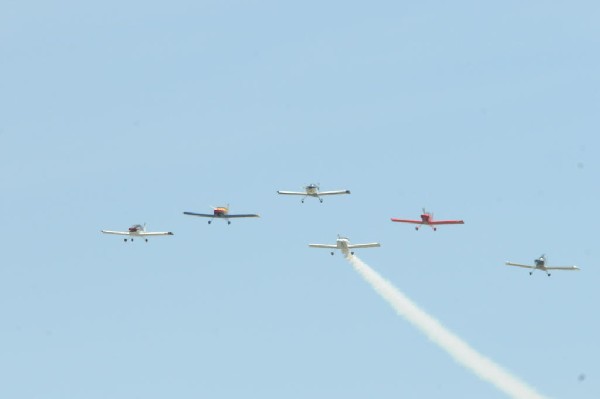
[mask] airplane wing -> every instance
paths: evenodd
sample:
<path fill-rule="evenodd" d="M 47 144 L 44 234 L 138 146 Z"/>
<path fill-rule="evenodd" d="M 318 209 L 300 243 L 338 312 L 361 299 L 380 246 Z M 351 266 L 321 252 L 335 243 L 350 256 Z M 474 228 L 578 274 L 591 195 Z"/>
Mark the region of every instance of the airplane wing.
<path fill-rule="evenodd" d="M 514 266 L 531 269 L 535 269 L 536 267 L 531 265 L 519 264 L 518 263 L 506 262 L 505 264 L 510 266 Z"/>
<path fill-rule="evenodd" d="M 326 191 L 318 192 L 317 195 L 322 196 L 332 195 L 349 194 L 351 193 L 350 190 L 337 190 L 335 191 Z"/>
<path fill-rule="evenodd" d="M 306 196 L 307 194 L 306 192 L 302 192 L 288 191 L 277 191 L 278 194 L 287 195 L 297 195 Z"/>
<path fill-rule="evenodd" d="M 568 270 L 579 271 L 580 269 L 576 266 L 552 266 L 550 267 L 546 267 L 547 270 Z"/>
<path fill-rule="evenodd" d="M 102 233 L 106 234 L 123 235 L 130 235 L 130 233 L 129 232 L 121 231 L 102 230 L 101 230 Z"/>
<path fill-rule="evenodd" d="M 257 214 L 227 214 L 222 217 L 227 218 L 242 218 L 257 217 L 261 217 Z"/>
<path fill-rule="evenodd" d="M 202 217 L 207 217 L 212 218 L 216 216 L 213 214 L 204 214 L 189 212 L 183 212 L 183 214 L 188 215 Z"/>
<path fill-rule="evenodd" d="M 366 248 L 375 247 L 379 247 L 381 246 L 380 243 L 367 243 L 365 244 L 352 244 L 348 245 L 349 250 L 350 249 L 357 248 Z"/>
<path fill-rule="evenodd" d="M 140 232 L 136 234 L 140 236 L 160 236 L 169 235 L 173 235 L 173 233 L 171 232 Z"/>
<path fill-rule="evenodd" d="M 422 224 L 424 223 L 420 220 L 407 220 L 403 219 L 391 218 L 391 221 L 396 222 L 407 223 L 418 224 Z"/>
<path fill-rule="evenodd" d="M 338 248 L 337 245 L 333 244 L 334 245 L 322 244 L 309 244 L 309 247 L 318 248 L 323 248 L 336 249 Z"/>
<path fill-rule="evenodd" d="M 434 225 L 438 225 L 455 224 L 464 224 L 464 221 L 462 220 L 439 220 L 437 221 L 432 221 L 428 224 Z"/>

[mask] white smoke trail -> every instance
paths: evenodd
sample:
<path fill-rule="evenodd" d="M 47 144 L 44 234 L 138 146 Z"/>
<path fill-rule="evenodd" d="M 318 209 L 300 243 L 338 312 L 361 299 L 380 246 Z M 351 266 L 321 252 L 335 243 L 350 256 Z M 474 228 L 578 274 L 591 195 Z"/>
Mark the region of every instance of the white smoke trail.
<path fill-rule="evenodd" d="M 543 399 L 543 396 L 495 363 L 477 352 L 457 336 L 445 328 L 442 324 L 422 310 L 401 292 L 367 265 L 355 256 L 350 255 L 346 257 L 356 270 L 397 312 L 425 334 L 435 343 L 450 354 L 455 360 L 473 372 L 482 379 L 491 383 L 497 388 L 511 397 L 521 399 Z"/>

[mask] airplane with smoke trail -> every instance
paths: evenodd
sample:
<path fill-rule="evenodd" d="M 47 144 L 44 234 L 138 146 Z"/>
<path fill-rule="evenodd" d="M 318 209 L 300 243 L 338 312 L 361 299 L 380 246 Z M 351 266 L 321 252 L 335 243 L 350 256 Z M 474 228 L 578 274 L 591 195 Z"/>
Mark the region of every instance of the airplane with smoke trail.
<path fill-rule="evenodd" d="M 102 233 L 107 234 L 120 235 L 129 236 L 123 239 L 126 243 L 130 239 L 133 243 L 135 237 L 142 237 L 148 243 L 148 237 L 153 236 L 158 236 L 173 235 L 173 232 L 146 232 L 146 225 L 135 224 L 130 227 L 125 231 L 101 230 Z"/>
<path fill-rule="evenodd" d="M 464 220 L 433 220 L 433 213 L 428 212 L 423 208 L 423 212 L 420 216 L 422 220 L 401 219 L 395 218 L 391 218 L 391 221 L 396 222 L 404 223 L 417 224 L 414 230 L 419 230 L 420 225 L 426 225 L 431 227 L 435 232 L 437 229 L 436 225 L 460 224 L 464 224 Z"/>
<path fill-rule="evenodd" d="M 277 191 L 278 194 L 285 195 L 290 195 L 303 196 L 301 202 L 304 203 L 305 198 L 309 196 L 312 197 L 318 198 L 321 203 L 323 202 L 322 196 L 338 195 L 347 194 L 351 194 L 350 190 L 321 191 L 318 184 L 310 184 L 304 187 L 304 192 L 288 191 Z"/>
<path fill-rule="evenodd" d="M 213 210 L 213 214 L 206 214 L 190 212 L 183 212 L 183 214 L 188 215 L 200 217 L 211 218 L 208 220 L 208 224 L 211 224 L 212 220 L 216 218 L 218 219 L 222 219 L 226 220 L 228 224 L 231 224 L 230 218 L 242 218 L 261 217 L 257 214 L 229 214 L 229 205 L 225 206 L 211 207 Z"/>
<path fill-rule="evenodd" d="M 548 276 L 552 276 L 549 270 L 567 270 L 576 271 L 581 270 L 576 266 L 546 266 L 547 257 L 543 254 L 538 258 L 534 260 L 534 265 L 529 265 L 517 263 L 509 262 L 505 262 L 506 265 L 519 267 L 533 269 L 529 272 L 530 276 L 536 269 L 544 271 Z"/>
<path fill-rule="evenodd" d="M 347 237 L 338 236 L 336 244 L 309 244 L 309 247 L 315 248 L 338 249 L 346 256 L 350 254 L 354 255 L 353 249 L 359 248 L 363 248 L 380 247 L 380 243 L 374 242 L 375 243 L 357 244 L 351 244 Z M 331 255 L 334 255 L 334 251 L 331 251 Z"/>

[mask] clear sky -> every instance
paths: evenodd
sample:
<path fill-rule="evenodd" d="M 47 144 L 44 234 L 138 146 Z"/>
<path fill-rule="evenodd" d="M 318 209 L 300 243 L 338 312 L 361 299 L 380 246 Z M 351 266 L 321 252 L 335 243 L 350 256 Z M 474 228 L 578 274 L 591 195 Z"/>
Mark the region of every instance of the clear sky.
<path fill-rule="evenodd" d="M 0 397 L 13 398 L 331 398 L 505 398 L 501 392 L 460 365 L 392 310 L 339 254 L 308 248 L 307 243 L 333 243 L 339 233 L 356 242 L 380 241 L 383 247 L 358 251 L 361 258 L 457 335 L 549 398 L 600 398 L 598 206 L 599 201 L 600 5 L 593 1 L 416 2 L 140 1 L 7 1 L 0 6 L 0 174 L 2 183 L 0 277 Z M 416 231 L 410 226 L 390 222 L 389 217 L 417 218 L 423 206 L 440 218 L 464 218 L 466 225 Z M 118 237 L 101 235 L 100 229 L 121 229 L 146 221 L 150 230 L 172 230 L 176 235 L 126 244 Z M 208 225 L 205 220 L 182 215 L 183 211 L 203 212 L 230 203 L 232 212 L 259 213 L 261 218 Z M 533 273 L 504 266 L 504 261 L 529 262 L 544 252 L 552 264 L 577 264 L 582 272 Z M 351 189 L 352 195 L 315 200 L 278 196 L 276 190 L 296 190 L 314 181 L 324 189 Z"/>

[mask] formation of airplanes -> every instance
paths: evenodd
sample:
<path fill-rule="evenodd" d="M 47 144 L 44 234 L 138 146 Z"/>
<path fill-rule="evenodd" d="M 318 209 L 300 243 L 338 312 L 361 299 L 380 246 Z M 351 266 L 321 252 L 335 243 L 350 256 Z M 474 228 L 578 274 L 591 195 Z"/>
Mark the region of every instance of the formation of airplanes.
<path fill-rule="evenodd" d="M 360 244 L 351 244 L 348 238 L 339 235 L 335 244 L 308 244 L 312 248 L 322 248 L 332 250 L 330 255 L 334 255 L 334 250 L 340 250 L 344 256 L 354 255 L 354 249 L 380 247 L 380 243 L 376 242 Z M 173 232 L 168 231 L 162 232 L 150 232 L 146 231 L 145 225 L 134 224 L 125 231 L 107 230 L 101 230 L 101 233 L 125 236 L 124 241 L 134 241 L 134 237 L 139 237 L 148 242 L 148 237 L 161 236 L 173 236 Z M 435 220 L 432 214 L 424 209 L 419 219 L 407 219 L 391 218 L 391 221 L 416 225 L 414 230 L 418 230 L 422 226 L 430 226 L 434 232 L 439 225 L 465 224 L 463 220 Z M 231 224 L 230 219 L 239 218 L 256 218 L 261 216 L 255 213 L 243 214 L 230 214 L 228 205 L 224 206 L 212 207 L 213 213 L 199 213 L 184 211 L 184 215 L 208 218 L 208 225 L 215 219 L 227 220 L 227 224 Z M 314 197 L 323 202 L 322 196 L 328 196 L 350 194 L 350 190 L 321 191 L 318 184 L 310 184 L 304 187 L 304 191 L 276 191 L 281 195 L 303 196 L 300 202 L 304 203 L 305 197 Z M 534 260 L 533 265 L 505 261 L 505 265 L 531 269 L 530 276 L 536 270 L 544 271 L 550 277 L 550 270 L 569 270 L 574 271 L 581 270 L 576 266 L 546 266 L 547 257 L 542 255 Z"/>

